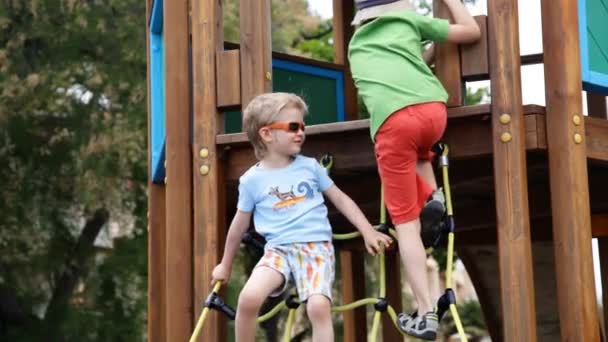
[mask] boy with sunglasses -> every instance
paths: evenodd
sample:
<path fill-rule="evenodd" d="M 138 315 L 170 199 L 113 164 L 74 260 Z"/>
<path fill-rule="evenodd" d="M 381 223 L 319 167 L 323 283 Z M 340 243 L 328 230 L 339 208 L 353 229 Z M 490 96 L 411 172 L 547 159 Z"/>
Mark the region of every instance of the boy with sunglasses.
<path fill-rule="evenodd" d="M 392 238 L 374 230 L 357 205 L 336 186 L 316 160 L 300 155 L 305 136 L 303 119 L 308 107 L 301 98 L 293 94 L 283 93 L 270 93 L 257 96 L 249 103 L 244 112 L 243 126 L 253 147 L 259 162 L 250 168 L 240 179 L 237 211 L 230 226 L 222 259 L 212 272 L 213 282 L 228 280 L 234 258 L 243 235 L 249 227 L 252 214 L 256 231 L 266 238 L 264 255 L 257 264 L 239 296 L 236 319 L 236 338 L 238 342 L 255 340 L 256 319 L 261 306 L 268 296 L 277 296 L 285 290 L 289 281 L 294 280 L 300 300 L 306 303 L 306 310 L 312 325 L 314 342 L 334 341 L 331 314 L 332 287 L 334 278 L 334 251 L 331 240 L 332 233 L 323 196 L 327 197 L 335 206 L 362 234 L 367 250 L 374 255 L 392 243 Z"/>
<path fill-rule="evenodd" d="M 431 148 L 442 136 L 447 122 L 446 102 L 448 95 L 427 64 L 432 54 L 423 51 L 422 43 L 426 41 L 463 43 L 477 41 L 480 36 L 480 29 L 460 0 L 442 0 L 450 10 L 456 24 L 451 24 L 446 20 L 423 16 L 416 13 L 408 0 L 355 0 L 358 10 L 353 22 L 357 29 L 349 44 L 349 59 L 352 75 L 356 86 L 370 114 L 370 130 L 374 143 L 379 172 L 383 183 L 386 204 L 397 232 L 401 258 L 418 306 L 418 314 L 415 318 L 404 314 L 399 315 L 398 324 L 403 332 L 422 339 L 435 340 L 438 321 L 430 296 L 426 268 L 426 255 L 420 235 L 421 230 L 436 229 L 445 211 L 443 193 L 438 190 L 432 167 L 429 161 L 432 157 Z"/>

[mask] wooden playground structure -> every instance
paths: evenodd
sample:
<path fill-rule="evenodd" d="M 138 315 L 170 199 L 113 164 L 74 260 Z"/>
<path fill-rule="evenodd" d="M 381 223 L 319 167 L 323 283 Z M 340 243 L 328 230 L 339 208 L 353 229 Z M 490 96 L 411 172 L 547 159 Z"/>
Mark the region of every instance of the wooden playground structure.
<path fill-rule="evenodd" d="M 608 124 L 606 105 L 608 62 L 592 58 L 597 49 L 608 53 L 607 46 L 594 47 L 585 34 L 598 20 L 591 9 L 599 0 L 541 0 L 544 53 L 520 56 L 517 0 L 488 0 L 488 15 L 475 17 L 483 31 L 482 41 L 470 46 L 439 45 L 434 69 L 449 93 L 448 126 L 443 141 L 450 146 L 450 169 L 456 227 L 456 250 L 472 279 L 493 341 L 601 341 L 608 313 L 597 310 L 591 240 L 598 237 L 603 293 L 608 293 Z M 149 262 L 148 341 L 188 341 L 211 285 L 211 271 L 220 259 L 228 222 L 235 210 L 237 178 L 256 160 L 245 135 L 228 129 L 237 112 L 255 95 L 273 90 L 302 92 L 306 101 L 315 101 L 310 88 L 329 87 L 335 94 L 312 106 L 304 153 L 317 158 L 329 152 L 334 156 L 333 180 L 358 203 L 372 223 L 378 222 L 380 187 L 367 120 L 358 120 L 356 91 L 350 77 L 346 53 L 354 10 L 353 0 L 333 0 L 334 63 L 327 63 L 271 52 L 270 0 L 240 0 L 240 46 L 223 43 L 222 0 L 159 0 L 146 0 L 149 37 L 150 151 L 149 202 Z M 349 303 L 366 294 L 362 242 L 336 243 L 341 270 L 340 302 Z M 522 104 L 521 65 L 544 63 L 546 106 Z M 364 309 L 344 314 L 344 341 L 366 341 L 367 333 Z M 490 79 L 492 104 L 465 105 L 464 82 Z M 199 341 L 226 341 L 226 319 L 219 314 L 211 314 Z M 387 254 L 388 284 L 400 284 L 400 265 L 397 253 Z M 347 232 L 353 229 L 335 210 L 329 215 L 336 232 Z M 401 306 L 401 286 L 389 286 L 387 300 L 399 310 Z M 384 341 L 399 341 L 402 336 L 385 321 Z M 434 1 L 434 16 L 445 17 L 448 12 L 441 1 Z M 583 115 L 582 84 L 587 91 L 588 116 Z M 281 71 L 301 80 L 300 84 L 290 84 Z M 308 76 L 320 78 L 315 86 L 305 84 Z M 603 296 L 603 309 L 608 311 L 608 295 Z"/>

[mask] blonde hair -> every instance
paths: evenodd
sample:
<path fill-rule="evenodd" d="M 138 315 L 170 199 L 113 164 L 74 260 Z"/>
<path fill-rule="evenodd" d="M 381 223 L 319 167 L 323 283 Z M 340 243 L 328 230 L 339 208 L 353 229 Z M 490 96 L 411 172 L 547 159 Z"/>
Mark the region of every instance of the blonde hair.
<path fill-rule="evenodd" d="M 243 129 L 247 134 L 248 138 L 252 145 L 257 159 L 262 160 L 267 150 L 266 146 L 259 134 L 259 129 L 274 122 L 281 111 L 286 108 L 294 108 L 300 110 L 304 116 L 308 113 L 308 107 L 301 97 L 291 93 L 275 92 L 277 93 L 267 93 L 256 96 L 248 104 L 243 113 Z"/>

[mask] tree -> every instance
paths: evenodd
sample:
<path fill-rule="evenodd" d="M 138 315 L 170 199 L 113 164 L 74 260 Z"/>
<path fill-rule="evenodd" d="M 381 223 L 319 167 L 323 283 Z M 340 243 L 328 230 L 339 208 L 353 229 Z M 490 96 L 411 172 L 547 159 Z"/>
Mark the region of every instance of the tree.
<path fill-rule="evenodd" d="M 146 78 L 144 2 L 139 0 L 40 0 L 29 2 L 0 0 L 0 160 L 5 167 L 0 169 L 0 176 L 4 181 L 0 193 L 0 340 L 22 341 L 37 340 L 65 341 L 70 340 L 141 340 L 145 316 L 146 256 L 145 188 L 146 178 Z M 95 243 L 99 233 L 109 230 L 115 225 L 125 235 L 116 242 L 109 255 L 102 257 Z"/>

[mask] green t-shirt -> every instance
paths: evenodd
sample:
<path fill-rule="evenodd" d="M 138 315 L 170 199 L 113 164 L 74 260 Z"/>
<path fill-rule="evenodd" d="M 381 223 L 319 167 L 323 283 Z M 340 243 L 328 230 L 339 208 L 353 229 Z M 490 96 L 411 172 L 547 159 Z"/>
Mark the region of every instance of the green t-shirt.
<path fill-rule="evenodd" d="M 422 42 L 430 40 L 440 42 L 447 38 L 449 22 L 443 19 L 437 19 L 420 15 L 412 11 L 404 10 L 387 13 L 360 27 L 354 34 L 349 44 L 348 56 L 353 79 L 358 90 L 371 116 L 370 125 L 372 140 L 384 121 L 394 112 L 404 107 L 415 104 L 435 101 L 446 102 L 448 95 L 441 83 L 434 75 L 422 57 Z"/>

